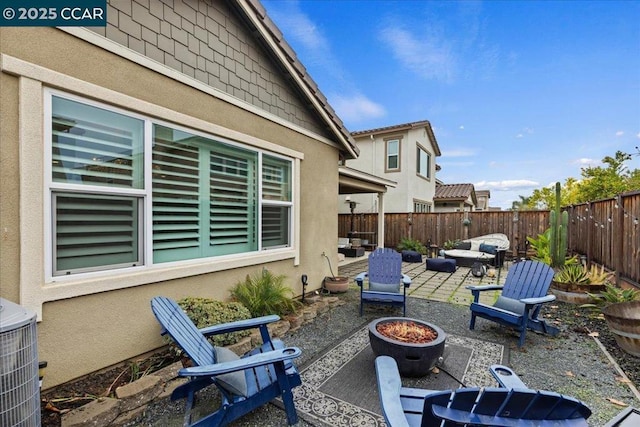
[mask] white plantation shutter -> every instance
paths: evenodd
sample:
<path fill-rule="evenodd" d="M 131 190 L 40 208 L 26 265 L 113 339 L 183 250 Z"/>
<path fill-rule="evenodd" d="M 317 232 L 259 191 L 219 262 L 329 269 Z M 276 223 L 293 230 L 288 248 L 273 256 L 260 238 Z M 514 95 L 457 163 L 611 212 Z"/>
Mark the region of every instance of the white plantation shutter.
<path fill-rule="evenodd" d="M 216 144 L 211 151 L 210 158 L 210 220 L 209 239 L 215 255 L 257 250 L 256 226 L 257 210 L 257 155 L 248 151 Z"/>
<path fill-rule="evenodd" d="M 139 223 L 140 211 L 138 198 L 116 196 L 67 193 L 54 193 L 53 202 L 55 217 L 55 245 L 54 250 L 56 263 L 54 274 L 59 275 L 68 274 L 73 271 L 89 271 L 109 267 L 141 265 L 142 257 L 138 242 L 140 227 Z"/>
<path fill-rule="evenodd" d="M 153 215 L 153 249 L 155 262 L 162 262 L 200 257 L 201 248 L 200 186 L 200 149 L 192 144 L 173 141 L 174 136 L 185 134 L 165 127 L 154 126 L 154 143 L 152 155 Z"/>
<path fill-rule="evenodd" d="M 262 248 L 288 246 L 290 241 L 291 208 L 292 204 L 291 195 L 291 161 L 278 158 L 267 155 L 263 155 L 262 172 Z"/>

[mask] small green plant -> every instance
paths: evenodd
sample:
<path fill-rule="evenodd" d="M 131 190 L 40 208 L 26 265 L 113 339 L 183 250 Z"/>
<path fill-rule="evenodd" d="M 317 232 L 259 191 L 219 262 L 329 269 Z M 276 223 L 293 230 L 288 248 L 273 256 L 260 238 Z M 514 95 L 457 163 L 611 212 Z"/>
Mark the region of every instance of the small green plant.
<path fill-rule="evenodd" d="M 593 284 L 605 284 L 610 282 L 612 273 L 605 271 L 604 266 L 599 267 L 593 263 L 588 270 L 590 283 Z"/>
<path fill-rule="evenodd" d="M 550 238 L 551 240 L 551 228 L 549 228 L 535 238 L 530 236 L 526 238 L 536 255 L 532 257 L 535 261 L 539 261 L 551 266 L 552 262 Z M 578 264 L 578 258 L 575 256 L 566 258 L 565 256 L 564 266 Z"/>
<path fill-rule="evenodd" d="M 618 288 L 606 282 L 605 286 L 605 290 L 598 294 L 587 293 L 592 298 L 593 303 L 580 305 L 583 308 L 601 308 L 604 306 L 615 303 L 635 301 L 640 300 L 640 290 L 632 289 L 624 289 Z"/>
<path fill-rule="evenodd" d="M 223 302 L 206 298 L 201 298 L 190 297 L 179 300 L 178 304 L 198 328 L 252 318 L 251 313 L 245 306 L 238 302 Z M 245 330 L 225 334 L 213 335 L 208 338 L 211 343 L 216 346 L 223 346 L 233 344 L 250 335 L 250 331 Z"/>
<path fill-rule="evenodd" d="M 590 284 L 589 271 L 585 269 L 582 265 L 576 264 L 566 265 L 555 274 L 554 278 L 554 282 L 561 283 L 585 285 Z"/>
<path fill-rule="evenodd" d="M 230 292 L 233 299 L 243 304 L 250 312 L 252 316 L 256 317 L 273 314 L 283 316 L 292 313 L 300 306 L 299 302 L 292 299 L 292 290 L 284 284 L 286 276 L 282 275 L 275 275 L 264 268 L 261 272 L 252 276 L 247 275 L 245 281 L 239 282 L 234 286 Z"/>
<path fill-rule="evenodd" d="M 402 238 L 399 245 L 397 247 L 397 251 L 409 250 L 418 252 L 422 254 L 426 254 L 426 248 L 419 240 L 410 238 Z"/>
<path fill-rule="evenodd" d="M 444 250 L 449 250 L 454 249 L 456 245 L 461 241 L 457 239 L 455 240 L 448 240 L 444 242 L 443 247 Z"/>

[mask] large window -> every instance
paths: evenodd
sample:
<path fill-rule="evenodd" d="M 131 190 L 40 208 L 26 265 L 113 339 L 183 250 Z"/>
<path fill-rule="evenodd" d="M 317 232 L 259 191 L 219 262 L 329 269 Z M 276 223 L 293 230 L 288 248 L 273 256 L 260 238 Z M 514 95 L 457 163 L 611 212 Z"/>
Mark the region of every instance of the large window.
<path fill-rule="evenodd" d="M 395 171 L 400 170 L 400 139 L 392 139 L 386 141 L 386 171 Z"/>
<path fill-rule="evenodd" d="M 417 148 L 417 156 L 416 154 L 417 162 L 417 174 L 425 178 L 430 178 L 430 172 L 431 164 L 430 166 L 431 157 L 429 153 L 421 147 L 419 145 Z"/>
<path fill-rule="evenodd" d="M 57 276 L 86 272 L 252 252 L 292 245 L 292 159 L 244 146 L 105 106 L 56 95 L 51 95 L 51 136 L 52 275 Z"/>

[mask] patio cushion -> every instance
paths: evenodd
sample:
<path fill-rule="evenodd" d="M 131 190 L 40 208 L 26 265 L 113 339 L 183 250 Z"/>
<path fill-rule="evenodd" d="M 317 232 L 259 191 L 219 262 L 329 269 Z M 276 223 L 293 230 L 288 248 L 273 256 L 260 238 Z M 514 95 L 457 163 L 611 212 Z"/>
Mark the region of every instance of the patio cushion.
<path fill-rule="evenodd" d="M 369 291 L 385 292 L 398 293 L 400 292 L 400 283 L 395 284 L 389 284 L 370 282 L 369 285 Z"/>
<path fill-rule="evenodd" d="M 482 252 L 495 255 L 497 251 L 497 246 L 483 243 L 482 242 L 479 246 L 479 251 Z"/>
<path fill-rule="evenodd" d="M 415 263 L 419 263 L 422 262 L 422 256 L 419 252 L 415 251 L 407 250 L 403 250 L 402 253 L 402 261 L 407 262 Z"/>
<path fill-rule="evenodd" d="M 454 249 L 466 250 L 470 250 L 471 248 L 471 242 L 469 241 L 460 241 L 462 242 L 458 242 L 454 245 Z"/>
<path fill-rule="evenodd" d="M 430 270 L 435 271 L 452 273 L 456 271 L 456 259 L 442 259 L 428 258 L 426 261 L 426 270 Z"/>
<path fill-rule="evenodd" d="M 238 371 L 216 376 L 216 381 L 224 388 L 230 392 L 237 395 L 246 396 L 247 394 L 247 387 L 244 370 Z M 239 360 L 240 357 L 230 350 L 226 348 L 216 346 L 215 348 L 217 362 L 221 363 Z"/>

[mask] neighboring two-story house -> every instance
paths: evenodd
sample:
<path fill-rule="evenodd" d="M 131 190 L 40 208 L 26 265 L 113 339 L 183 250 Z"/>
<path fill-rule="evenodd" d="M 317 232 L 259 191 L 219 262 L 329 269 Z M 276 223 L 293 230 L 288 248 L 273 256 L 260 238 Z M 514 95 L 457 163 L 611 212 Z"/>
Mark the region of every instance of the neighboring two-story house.
<path fill-rule="evenodd" d="M 436 190 L 436 157 L 442 155 L 429 120 L 415 122 L 374 129 L 352 132 L 353 137 L 360 151 L 359 157 L 346 162 L 348 167 L 395 182 L 395 187 L 389 188 L 384 196 L 384 210 L 388 213 L 417 212 L 433 212 L 433 200 Z M 346 195 L 339 195 L 339 213 L 351 213 L 350 207 L 355 203 L 355 212 L 373 213 L 379 211 L 379 199 L 377 194 L 358 194 Z"/>

